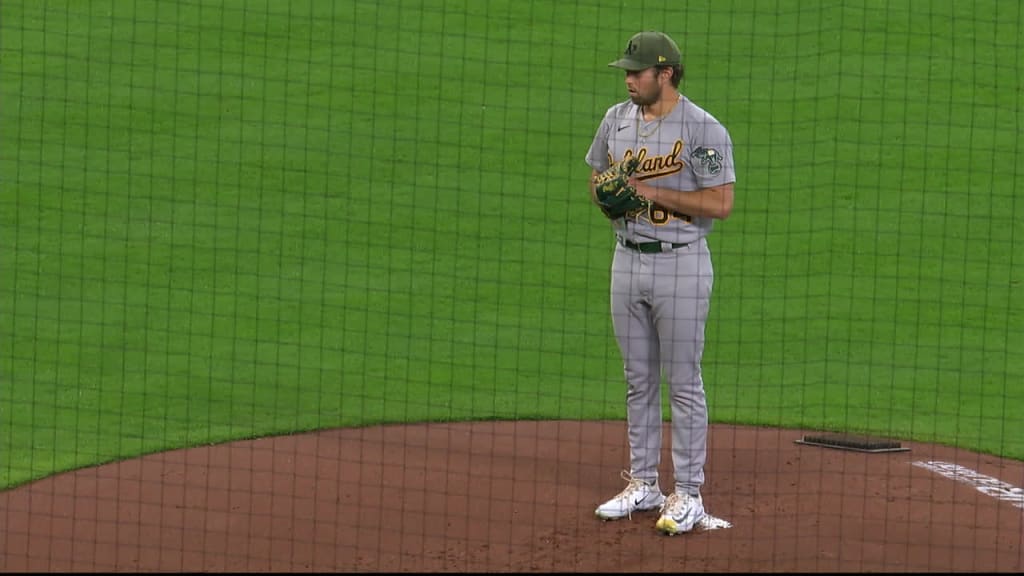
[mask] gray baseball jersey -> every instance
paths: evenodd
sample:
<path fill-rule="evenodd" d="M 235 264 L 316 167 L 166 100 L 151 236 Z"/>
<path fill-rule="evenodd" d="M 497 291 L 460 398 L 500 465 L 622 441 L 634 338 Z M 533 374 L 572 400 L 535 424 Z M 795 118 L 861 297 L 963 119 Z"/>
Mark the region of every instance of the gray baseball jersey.
<path fill-rule="evenodd" d="M 586 162 L 598 172 L 605 171 L 612 163 L 635 155 L 641 161 L 636 178 L 650 185 L 682 191 L 692 191 L 734 182 L 735 174 L 731 139 L 726 129 L 717 119 L 681 94 L 680 101 L 667 116 L 648 122 L 643 120 L 639 106 L 629 100 L 616 104 L 607 110 L 586 156 Z M 615 220 L 612 224 L 617 234 L 627 240 L 638 242 L 660 241 L 679 243 L 693 242 L 707 235 L 712 229 L 712 219 L 676 213 L 654 205 L 647 213 Z"/>

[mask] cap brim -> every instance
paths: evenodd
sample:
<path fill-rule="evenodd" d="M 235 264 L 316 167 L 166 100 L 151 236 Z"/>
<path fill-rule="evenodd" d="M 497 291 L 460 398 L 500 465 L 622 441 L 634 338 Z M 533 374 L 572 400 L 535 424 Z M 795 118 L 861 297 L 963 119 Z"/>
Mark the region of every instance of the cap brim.
<path fill-rule="evenodd" d="M 651 67 L 650 65 L 628 58 L 621 58 L 608 64 L 609 67 L 615 67 L 631 71 L 640 71 Z"/>

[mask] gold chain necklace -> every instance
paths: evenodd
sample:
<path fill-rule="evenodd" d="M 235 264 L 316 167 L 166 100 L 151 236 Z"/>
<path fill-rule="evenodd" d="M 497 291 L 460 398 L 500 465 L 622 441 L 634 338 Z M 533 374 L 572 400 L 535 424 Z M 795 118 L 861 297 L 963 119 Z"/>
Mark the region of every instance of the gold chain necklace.
<path fill-rule="evenodd" d="M 665 117 L 667 117 L 672 111 L 671 109 L 667 112 L 659 117 L 656 125 L 649 132 L 645 133 L 641 132 L 640 126 L 643 122 L 643 107 L 638 107 L 637 136 L 640 138 L 646 139 L 656 133 L 660 128 Z M 682 100 L 682 95 L 680 94 L 677 99 L 677 103 Z"/>
<path fill-rule="evenodd" d="M 642 112 L 640 112 L 640 116 L 637 123 L 637 135 L 641 138 L 645 139 L 650 136 L 656 133 L 660 127 L 665 116 L 660 116 L 657 122 L 653 129 L 645 133 L 641 131 L 640 126 L 643 122 Z"/>

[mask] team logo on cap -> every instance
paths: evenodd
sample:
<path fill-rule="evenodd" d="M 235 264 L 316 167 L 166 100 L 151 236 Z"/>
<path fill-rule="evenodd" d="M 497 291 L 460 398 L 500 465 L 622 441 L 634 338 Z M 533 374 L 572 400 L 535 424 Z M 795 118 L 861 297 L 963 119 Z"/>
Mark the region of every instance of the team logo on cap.
<path fill-rule="evenodd" d="M 624 52 L 625 55 L 631 55 L 636 52 L 637 48 L 636 44 L 631 40 L 630 40 Z"/>

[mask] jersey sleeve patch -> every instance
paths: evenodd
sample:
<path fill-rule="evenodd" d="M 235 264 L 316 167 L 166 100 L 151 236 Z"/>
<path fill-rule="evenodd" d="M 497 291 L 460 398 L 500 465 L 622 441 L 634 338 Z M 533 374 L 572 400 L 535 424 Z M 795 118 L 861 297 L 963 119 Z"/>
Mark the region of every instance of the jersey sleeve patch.
<path fill-rule="evenodd" d="M 709 148 L 701 146 L 692 151 L 690 155 L 691 163 L 693 170 L 698 173 L 708 176 L 713 176 L 720 173 L 723 167 L 722 163 L 724 159 L 721 153 L 714 148 Z"/>

